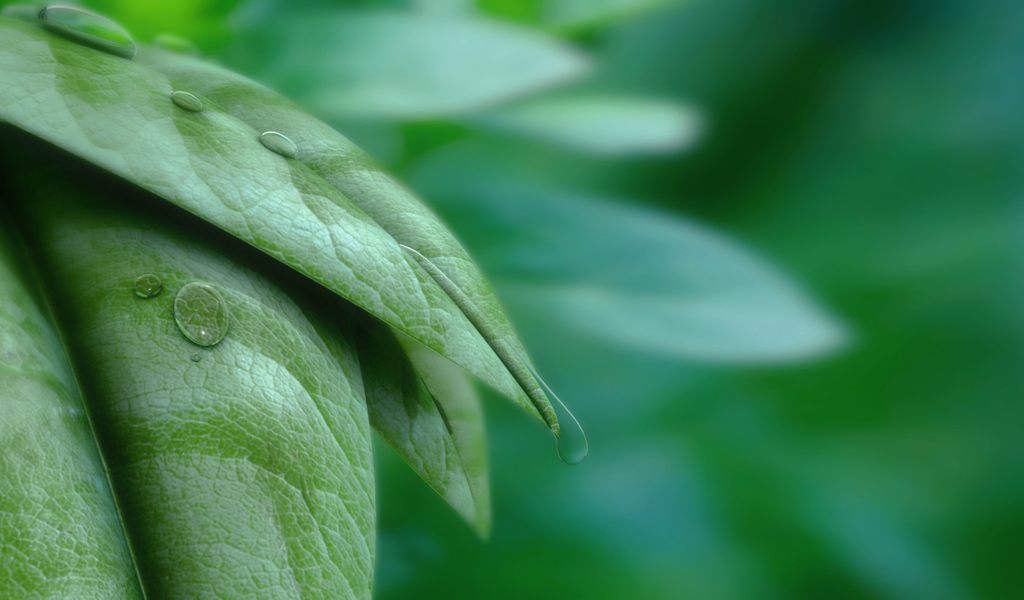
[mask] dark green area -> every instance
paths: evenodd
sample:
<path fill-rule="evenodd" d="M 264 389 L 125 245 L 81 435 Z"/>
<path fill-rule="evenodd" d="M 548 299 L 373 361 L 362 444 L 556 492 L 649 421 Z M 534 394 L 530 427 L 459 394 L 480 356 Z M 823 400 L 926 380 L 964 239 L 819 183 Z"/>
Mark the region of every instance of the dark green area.
<path fill-rule="evenodd" d="M 374 445 L 378 491 L 377 598 L 809 599 L 1015 599 L 1024 585 L 1024 436 L 1024 77 L 1024 5 L 1013 1 L 702 0 L 662 7 L 648 1 L 609 11 L 592 1 L 573 23 L 545 20 L 555 2 L 480 0 L 474 10 L 561 40 L 586 55 L 590 74 L 555 82 L 557 73 L 524 73 L 520 92 L 498 100 L 464 82 L 439 90 L 371 54 L 334 57 L 335 45 L 304 38 L 307 23 L 347 17 L 329 2 L 240 4 L 214 1 L 194 10 L 134 11 L 116 0 L 95 5 L 145 42 L 163 31 L 192 39 L 205 51 L 316 111 L 336 95 L 363 112 L 319 114 L 419 191 L 465 243 L 497 291 L 540 371 L 581 420 L 591 442 L 589 459 L 571 470 L 556 461 L 551 435 L 520 410 L 493 398 L 486 404 L 494 519 L 491 538 L 483 543 L 383 442 Z M 488 112 L 547 94 L 651 97 L 694 107 L 704 116 L 704 134 L 675 153 L 592 154 L 520 132 L 489 127 Z M 423 95 L 423 115 L 367 114 L 362 85 L 372 90 L 376 72 Z M 403 16 L 461 14 L 471 2 L 366 1 L 345 5 L 363 12 L 385 7 Z M 495 60 L 499 50 L 526 44 L 519 28 L 498 41 L 445 55 L 440 66 L 477 74 L 461 60 Z M 662 225 L 692 241 L 714 228 L 714 241 L 693 246 L 709 253 L 674 261 L 651 242 Z M 580 288 L 608 292 L 617 313 L 569 302 Z M 652 310 L 641 290 L 673 301 L 654 324 L 633 318 Z M 628 343 L 630 327 L 648 341 L 667 331 L 682 343 Z M 787 344 L 800 333 L 819 346 Z M 612 314 L 581 325 L 579 315 Z M 439 65 L 405 70 L 421 77 Z M 554 62 L 565 48 L 544 46 Z M 563 88 L 525 89 L 530 81 Z"/>

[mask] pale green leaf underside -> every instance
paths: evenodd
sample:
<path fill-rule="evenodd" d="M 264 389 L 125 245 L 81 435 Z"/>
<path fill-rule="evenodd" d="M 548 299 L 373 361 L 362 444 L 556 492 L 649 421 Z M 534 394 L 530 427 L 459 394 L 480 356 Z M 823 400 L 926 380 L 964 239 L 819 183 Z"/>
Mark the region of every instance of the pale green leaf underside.
<path fill-rule="evenodd" d="M 37 271 L 53 299 L 90 410 L 143 586 L 149 597 L 370 598 L 374 547 L 374 486 L 368 419 L 356 352 L 348 334 L 334 326 L 331 315 L 345 311 L 344 302 L 285 269 L 271 276 L 273 281 L 250 271 L 249 264 L 268 265 L 262 256 L 213 228 L 144 193 L 66 161 L 58 161 L 46 172 L 20 177 L 18 200 L 27 217 L 21 222 L 37 253 Z M 229 332 L 221 343 L 205 349 L 188 342 L 173 321 L 174 292 L 194 280 L 215 285 L 233 313 Z M 163 279 L 164 292 L 145 300 L 132 292 L 136 276 L 152 272 Z M 53 563 L 71 573 L 79 564 L 58 556 Z M 84 193 L 79 182 L 88 177 L 93 193 Z"/>
<path fill-rule="evenodd" d="M 0 118 L 54 143 L 202 217 L 320 283 L 450 359 L 534 412 L 539 399 L 527 400 L 512 375 L 476 329 L 440 287 L 402 251 L 397 242 L 370 217 L 329 182 L 301 162 L 282 158 L 260 145 L 259 131 L 209 102 L 200 114 L 181 110 L 168 99 L 171 92 L 181 87 L 150 67 L 77 45 L 21 22 L 0 18 L 0 79 Z M 301 149 L 305 140 L 295 140 Z"/>
<path fill-rule="evenodd" d="M 514 134 L 538 138 L 581 151 L 607 156 L 620 156 L 638 154 L 655 154 L 681 151 L 693 145 L 699 137 L 702 127 L 702 118 L 696 110 L 673 101 L 592 94 L 532 100 L 479 115 L 473 122 L 483 126 Z"/>
<path fill-rule="evenodd" d="M 328 118 L 431 118 L 477 110 L 577 78 L 591 70 L 590 60 L 575 48 L 557 39 L 523 27 L 471 15 L 431 15 L 382 10 L 352 11 L 327 10 L 278 15 L 268 26 L 249 31 L 244 29 L 233 47 L 232 62 L 259 74 L 261 79 Z"/>
<path fill-rule="evenodd" d="M 462 371 L 453 365 L 445 375 L 450 387 L 431 393 L 394 335 L 402 335 L 375 321 L 364 319 L 359 328 L 357 340 L 371 425 L 396 452 L 409 465 L 485 538 L 490 532 L 490 504 L 487 477 L 486 449 L 483 444 L 483 416 L 475 390 Z M 465 434 L 466 427 L 479 433 L 479 443 L 471 443 Z M 453 424 L 449 419 L 449 413 L 459 416 L 460 421 Z"/>

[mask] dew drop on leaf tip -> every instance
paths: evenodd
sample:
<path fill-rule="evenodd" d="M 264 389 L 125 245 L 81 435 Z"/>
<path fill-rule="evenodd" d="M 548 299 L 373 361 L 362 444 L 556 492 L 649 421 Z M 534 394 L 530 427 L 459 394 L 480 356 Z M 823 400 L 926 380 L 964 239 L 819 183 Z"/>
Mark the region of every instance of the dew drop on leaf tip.
<path fill-rule="evenodd" d="M 134 58 L 137 48 L 130 35 L 114 22 L 97 14 L 72 6 L 50 5 L 38 12 L 39 21 L 45 29 L 76 42 L 128 59 Z"/>
<path fill-rule="evenodd" d="M 541 386 L 548 397 L 557 417 L 560 431 L 557 435 L 552 431 L 556 440 L 556 451 L 560 459 L 565 463 L 571 466 L 579 464 L 585 459 L 589 451 L 589 445 L 584 431 L 578 420 L 538 373 L 522 353 L 513 344 L 506 342 L 507 346 L 511 348 L 518 356 L 522 364 L 526 367 Z"/>
<path fill-rule="evenodd" d="M 174 91 L 171 95 L 172 102 L 177 106 L 189 112 L 198 112 L 202 111 L 203 107 L 202 101 L 190 92 L 180 91 Z"/>
<path fill-rule="evenodd" d="M 297 154 L 297 146 L 293 141 L 283 134 L 273 131 L 267 131 L 262 134 L 260 138 L 261 143 L 267 148 L 287 158 L 294 158 Z"/>
<path fill-rule="evenodd" d="M 134 283 L 134 293 L 139 297 L 147 299 L 157 296 L 161 291 L 163 286 L 161 280 L 157 275 L 151 274 L 144 274 L 137 277 Z"/>
<path fill-rule="evenodd" d="M 177 294 L 174 304 L 174 316 L 177 326 L 187 339 L 200 346 L 213 346 L 220 342 L 227 333 L 231 317 L 227 304 L 222 295 L 214 288 L 207 284 L 194 282 L 186 285 Z"/>

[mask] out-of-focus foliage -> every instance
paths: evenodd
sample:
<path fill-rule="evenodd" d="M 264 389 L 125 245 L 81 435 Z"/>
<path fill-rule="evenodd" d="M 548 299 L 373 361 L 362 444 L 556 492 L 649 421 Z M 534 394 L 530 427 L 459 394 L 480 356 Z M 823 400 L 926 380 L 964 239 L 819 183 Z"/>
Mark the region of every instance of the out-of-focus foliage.
<path fill-rule="evenodd" d="M 492 539 L 483 544 L 382 444 L 377 450 L 380 514 L 377 598 L 517 598 L 1014 598 L 1024 586 L 1019 538 L 1024 531 L 1024 308 L 1024 110 L 1024 5 L 1013 0 L 943 2 L 830 0 L 701 0 L 687 3 L 493 0 L 364 0 L 344 4 L 255 0 L 236 7 L 204 8 L 219 35 L 205 35 L 177 3 L 164 5 L 165 31 L 193 38 L 208 52 L 293 94 L 426 193 L 489 273 L 541 368 L 587 428 L 593 452 L 587 462 L 569 471 L 552 459 L 543 430 L 500 402 L 488 404 L 495 515 Z M 628 232 L 631 215 L 669 230 L 702 235 L 736 250 L 708 227 L 742 240 L 806 307 L 830 331 L 842 331 L 818 304 L 830 306 L 853 334 L 846 352 L 783 367 L 709 365 L 710 354 L 639 343 L 654 336 L 628 337 L 641 313 L 603 312 L 606 322 L 577 327 L 585 307 L 560 311 L 525 289 L 605 281 L 602 266 L 632 264 L 629 281 L 658 286 L 672 257 L 641 252 L 659 246 Z M 521 108 L 590 97 L 649 99 L 699 113 L 703 134 L 655 157 L 622 133 L 646 130 L 630 106 L 539 126 L 554 113 Z M 407 63 L 386 51 L 369 22 L 404 23 L 403 43 L 427 44 L 417 58 L 439 57 L 452 71 Z M 97 6 L 146 40 L 157 14 L 108 3 Z M 504 175 L 478 194 L 446 194 L 428 182 L 463 184 L 479 171 Z M 755 338 L 783 349 L 798 325 Z M 353 100 L 354 85 L 405 102 Z M 595 234 L 589 225 L 615 215 L 622 229 Z M 759 287 L 737 285 L 731 298 L 752 303 Z M 779 270 L 792 274 L 819 299 L 813 304 Z M 601 256 L 601 248 L 628 248 L 636 256 Z M 514 60 L 525 55 L 553 57 L 544 66 Z M 326 34 L 330 22 L 351 33 L 341 40 Z M 566 225 L 564 239 L 551 230 L 553 216 Z M 709 259 L 702 277 L 722 276 Z M 307 31 L 310 10 L 322 17 Z"/>

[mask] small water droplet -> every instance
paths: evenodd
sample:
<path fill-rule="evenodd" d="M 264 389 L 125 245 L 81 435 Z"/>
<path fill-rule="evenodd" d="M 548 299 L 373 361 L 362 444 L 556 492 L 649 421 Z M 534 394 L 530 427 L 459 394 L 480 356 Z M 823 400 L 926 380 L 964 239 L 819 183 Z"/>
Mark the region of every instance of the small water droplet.
<path fill-rule="evenodd" d="M 292 140 L 280 133 L 272 131 L 267 131 L 261 135 L 260 140 L 265 147 L 287 158 L 295 158 L 297 151 L 296 145 Z"/>
<path fill-rule="evenodd" d="M 176 35 L 164 33 L 165 34 L 159 34 L 152 39 L 152 44 L 169 51 L 186 54 L 198 55 L 199 51 L 193 42 L 185 38 Z"/>
<path fill-rule="evenodd" d="M 39 19 L 40 7 L 35 5 L 23 4 L 11 4 L 0 9 L 0 15 L 21 20 L 35 25 L 39 25 Z"/>
<path fill-rule="evenodd" d="M 190 358 L 192 362 L 200 362 L 201 358 L 202 358 L 200 354 L 198 353 L 193 353 Z"/>
<path fill-rule="evenodd" d="M 137 49 L 133 40 L 120 26 L 104 17 L 76 7 L 68 6 L 49 6 L 39 11 L 39 20 L 44 28 L 72 40 L 124 58 L 133 59 Z"/>
<path fill-rule="evenodd" d="M 150 298 L 154 297 L 160 293 L 162 289 L 162 281 L 157 275 L 151 274 L 143 274 L 136 278 L 134 285 L 134 290 L 135 294 L 143 298 Z"/>
<path fill-rule="evenodd" d="M 511 344 L 506 341 L 506 345 L 516 353 L 521 361 L 543 388 L 550 400 L 558 419 L 560 434 L 555 434 L 556 444 L 556 451 L 560 459 L 568 465 L 577 465 L 585 459 L 589 451 L 589 446 L 584 430 L 573 414 L 540 376 L 522 353 Z"/>
<path fill-rule="evenodd" d="M 182 333 L 191 341 L 201 346 L 212 346 L 221 341 L 227 332 L 230 322 L 230 313 L 226 302 L 221 294 L 210 285 L 194 282 L 183 287 L 176 296 L 174 306 L 175 321 Z"/>
<path fill-rule="evenodd" d="M 194 112 L 200 112 L 203 108 L 202 101 L 194 95 L 188 92 L 179 90 L 172 93 L 171 98 L 174 104 L 187 111 Z"/>

